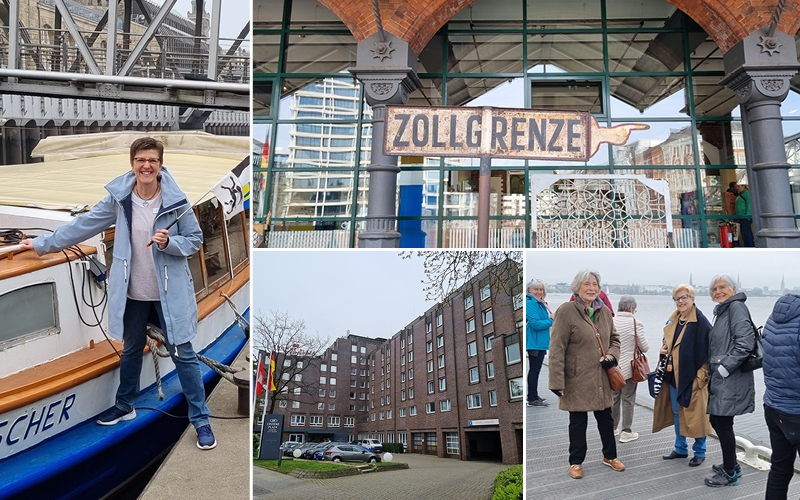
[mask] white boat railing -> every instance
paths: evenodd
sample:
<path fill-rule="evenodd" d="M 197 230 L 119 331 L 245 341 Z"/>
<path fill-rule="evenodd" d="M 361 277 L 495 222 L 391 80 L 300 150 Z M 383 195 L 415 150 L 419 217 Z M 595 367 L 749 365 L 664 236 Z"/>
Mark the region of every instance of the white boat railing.
<path fill-rule="evenodd" d="M 268 248 L 349 248 L 349 231 L 345 229 L 340 230 L 300 231 L 272 231 L 265 233 L 265 246 Z"/>

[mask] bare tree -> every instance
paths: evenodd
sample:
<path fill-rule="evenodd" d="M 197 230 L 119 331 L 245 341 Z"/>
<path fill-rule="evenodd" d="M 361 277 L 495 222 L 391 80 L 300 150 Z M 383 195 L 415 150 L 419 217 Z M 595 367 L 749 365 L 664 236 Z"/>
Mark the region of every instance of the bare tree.
<path fill-rule="evenodd" d="M 313 334 L 307 333 L 304 320 L 291 318 L 289 314 L 271 310 L 267 316 L 258 311 L 255 316 L 254 335 L 253 342 L 255 347 L 267 354 L 265 362 L 265 373 L 268 373 L 269 353 L 275 353 L 275 370 L 273 377 L 276 390 L 272 391 L 264 390 L 267 413 L 273 413 L 277 401 L 288 401 L 290 393 L 297 401 L 297 393 L 315 395 L 317 385 L 311 376 L 302 376 L 312 365 L 312 361 L 322 353 L 328 344 L 328 339 L 324 338 L 317 332 Z M 254 359 L 256 371 L 258 361 Z"/>
<path fill-rule="evenodd" d="M 426 299 L 446 303 L 454 299 L 453 294 L 467 282 L 483 270 L 487 269 L 489 277 L 498 289 L 509 293 L 513 285 L 520 281 L 519 274 L 522 268 L 523 253 L 519 251 L 463 251 L 429 252 L 400 252 L 400 256 L 406 260 L 416 256 L 424 259 L 424 271 L 427 279 L 422 280 L 423 290 L 426 294 Z"/>

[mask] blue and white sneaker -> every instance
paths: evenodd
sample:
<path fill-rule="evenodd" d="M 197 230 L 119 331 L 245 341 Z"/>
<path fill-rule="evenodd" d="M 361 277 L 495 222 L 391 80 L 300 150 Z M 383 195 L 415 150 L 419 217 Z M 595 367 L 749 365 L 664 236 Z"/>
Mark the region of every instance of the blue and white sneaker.
<path fill-rule="evenodd" d="M 198 439 L 197 440 L 197 448 L 204 450 L 213 449 L 217 444 L 216 440 L 209 424 L 196 429 Z"/>
<path fill-rule="evenodd" d="M 111 408 L 100 414 L 96 422 L 98 425 L 109 426 L 115 425 L 121 421 L 131 420 L 136 418 L 136 413 L 134 408 L 127 412 L 113 405 Z"/>

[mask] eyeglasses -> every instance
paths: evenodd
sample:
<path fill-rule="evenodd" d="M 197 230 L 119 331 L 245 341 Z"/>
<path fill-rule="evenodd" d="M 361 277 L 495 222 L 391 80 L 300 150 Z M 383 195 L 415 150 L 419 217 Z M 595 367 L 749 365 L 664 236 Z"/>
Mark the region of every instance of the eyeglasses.
<path fill-rule="evenodd" d="M 678 303 L 679 302 L 687 301 L 691 298 L 690 295 L 684 295 L 677 297 L 673 298 L 674 302 Z"/>
<path fill-rule="evenodd" d="M 149 162 L 152 165 L 159 165 L 161 162 L 161 160 L 156 158 L 145 158 L 135 157 L 133 160 L 135 164 L 139 165 L 143 165 Z"/>

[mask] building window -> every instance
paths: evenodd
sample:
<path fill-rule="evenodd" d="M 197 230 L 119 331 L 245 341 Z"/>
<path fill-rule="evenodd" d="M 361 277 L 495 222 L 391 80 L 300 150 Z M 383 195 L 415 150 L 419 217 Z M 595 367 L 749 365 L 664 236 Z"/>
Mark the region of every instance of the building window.
<path fill-rule="evenodd" d="M 442 325 L 442 321 L 443 323 L 442 317 L 442 313 L 439 311 L 437 311 L 436 314 L 436 323 L 437 327 L 443 326 Z"/>
<path fill-rule="evenodd" d="M 288 401 L 284 400 L 280 400 L 279 403 L 279 407 L 282 408 L 287 408 L 288 404 Z"/>
<path fill-rule="evenodd" d="M 332 353 L 331 356 L 331 361 L 336 361 L 338 358 L 338 354 L 336 353 Z"/>
<path fill-rule="evenodd" d="M 443 335 L 439 335 L 438 337 L 437 335 L 437 347 L 439 348 L 443 347 L 444 341 Z"/>
<path fill-rule="evenodd" d="M 339 427 L 340 425 L 340 417 L 336 416 L 329 416 L 328 419 L 328 427 Z"/>
<path fill-rule="evenodd" d="M 406 415 L 406 408 L 400 408 L 399 411 L 399 417 L 405 417 Z"/>
<path fill-rule="evenodd" d="M 427 403 L 426 404 L 426 413 L 431 414 L 431 413 L 435 413 L 435 403 L 431 402 Z"/>
<path fill-rule="evenodd" d="M 408 372 L 408 378 L 409 380 L 413 379 L 413 369 L 409 369 Z"/>
<path fill-rule="evenodd" d="M 523 389 L 522 376 L 517 378 L 511 379 L 509 381 L 509 390 L 510 398 L 513 399 L 521 398 L 523 395 Z"/>
<path fill-rule="evenodd" d="M 350 383 L 350 387 L 351 387 L 355 388 L 356 386 L 356 381 L 357 380 L 351 379 Z"/>
<path fill-rule="evenodd" d="M 432 341 L 427 341 L 426 344 L 426 352 L 428 353 L 432 352 L 433 348 L 433 344 Z"/>
<path fill-rule="evenodd" d="M 411 386 L 408 390 L 409 399 L 415 398 L 414 397 L 414 388 L 412 387 Z"/>
<path fill-rule="evenodd" d="M 305 415 L 291 415 L 291 426 L 294 427 L 305 426 Z"/>
<path fill-rule="evenodd" d="M 489 400 L 490 406 L 497 406 L 497 401 L 496 390 L 490 390 L 489 393 Z"/>
<path fill-rule="evenodd" d="M 323 416 L 319 415 L 315 416 L 312 415 L 310 418 L 310 426 L 317 427 L 321 427 L 323 424 Z"/>
<path fill-rule="evenodd" d="M 381 390 L 384 390 L 385 388 L 385 384 L 382 380 L 381 385 Z"/>
<path fill-rule="evenodd" d="M 302 374 L 296 374 L 294 378 L 295 381 L 297 382 L 301 382 L 302 380 Z"/>
<path fill-rule="evenodd" d="M 390 404 L 390 400 L 391 396 L 390 395 L 386 395 L 386 404 L 388 405 Z"/>
<path fill-rule="evenodd" d="M 285 359 L 283 363 L 284 368 L 285 367 L 287 367 L 291 366 L 291 360 L 289 359 Z"/>
<path fill-rule="evenodd" d="M 360 347 L 360 351 L 362 354 L 366 353 L 366 349 L 365 346 L 361 346 L 363 347 Z"/>
<path fill-rule="evenodd" d="M 492 322 L 493 320 L 493 315 L 492 310 L 491 308 L 482 312 L 482 315 L 483 325 L 485 325 Z"/>
<path fill-rule="evenodd" d="M 477 354 L 477 344 L 474 340 L 473 342 L 469 342 L 467 345 L 468 349 L 468 355 L 469 357 L 474 356 Z"/>
<path fill-rule="evenodd" d="M 284 380 L 288 381 L 290 377 L 290 374 L 288 372 L 284 372 L 281 377 L 282 380 Z"/>
<path fill-rule="evenodd" d="M 318 404 L 318 410 L 324 410 L 325 405 L 326 404 L 321 402 L 319 403 Z"/>
<path fill-rule="evenodd" d="M 292 404 L 292 408 L 295 409 L 299 409 L 300 407 L 300 402 L 298 401 L 293 401 Z"/>
<path fill-rule="evenodd" d="M 433 360 L 429 360 L 428 362 L 427 360 L 427 372 L 429 373 L 433 371 L 434 365 Z"/>
<path fill-rule="evenodd" d="M 401 401 L 405 401 L 406 399 L 406 392 L 405 390 L 401 390 Z"/>
<path fill-rule="evenodd" d="M 473 298 L 471 294 L 464 296 L 464 309 L 466 310 L 472 307 L 473 307 Z"/>
<path fill-rule="evenodd" d="M 467 320 L 466 321 L 466 332 L 469 333 L 473 332 L 475 329 L 475 322 L 474 317 Z"/>
<path fill-rule="evenodd" d="M 441 400 L 440 403 L 440 410 L 441 412 L 450 411 L 451 409 L 451 404 L 450 399 L 445 399 L 447 400 Z"/>
<path fill-rule="evenodd" d="M 323 385 L 326 383 L 327 379 L 326 377 L 322 376 L 320 378 L 320 384 Z"/>
<path fill-rule="evenodd" d="M 351 344 L 351 352 L 357 352 L 357 345 L 353 344 L 352 346 Z"/>
<path fill-rule="evenodd" d="M 327 371 L 327 365 L 326 363 L 322 363 L 320 369 L 320 371 Z"/>
<path fill-rule="evenodd" d="M 331 373 L 336 373 L 337 371 L 337 365 L 331 365 L 330 369 Z"/>
<path fill-rule="evenodd" d="M 298 361 L 296 362 L 296 366 L 298 369 L 302 369 L 303 367 L 303 363 L 302 361 Z"/>
<path fill-rule="evenodd" d="M 445 356 L 446 355 L 442 354 L 438 356 L 438 367 L 440 368 L 444 368 L 445 364 Z"/>
<path fill-rule="evenodd" d="M 429 381 L 428 384 L 428 392 L 429 394 L 433 393 L 435 389 L 435 385 L 433 381 Z"/>
<path fill-rule="evenodd" d="M 475 383 L 479 382 L 479 371 L 477 367 L 474 367 L 469 369 L 469 382 L 471 383 Z"/>
<path fill-rule="evenodd" d="M 480 295 L 480 300 L 483 301 L 487 299 L 491 296 L 489 280 L 487 279 L 482 280 L 481 284 Z"/>
<path fill-rule="evenodd" d="M 446 443 L 446 449 L 448 454 L 460 454 L 459 447 L 459 440 L 458 433 L 450 432 L 445 433 Z"/>
<path fill-rule="evenodd" d="M 484 337 L 484 343 L 485 351 L 489 351 L 492 350 L 492 340 L 496 337 L 493 335 L 488 335 Z"/>
<path fill-rule="evenodd" d="M 355 405 L 349 405 L 349 410 L 351 411 L 355 411 Z"/>
<path fill-rule="evenodd" d="M 416 406 L 411 406 L 409 410 L 409 415 L 411 416 L 415 416 L 417 413 Z"/>
<path fill-rule="evenodd" d="M 328 408 L 330 410 L 334 410 L 335 408 L 335 403 L 329 403 Z"/>
<path fill-rule="evenodd" d="M 493 362 L 488 362 L 490 363 L 486 363 L 486 372 L 487 380 L 495 378 L 494 377 L 494 371 Z"/>
<path fill-rule="evenodd" d="M 360 376 L 366 376 L 366 369 L 360 369 L 360 373 L 359 371 Z"/>
<path fill-rule="evenodd" d="M 403 337 L 401 335 L 400 344 L 401 349 L 404 348 L 405 348 L 405 341 Z"/>
<path fill-rule="evenodd" d="M 481 408 L 481 395 L 479 394 L 470 394 L 472 395 L 467 395 L 467 404 L 468 409 L 472 409 Z"/>
<path fill-rule="evenodd" d="M 446 389 L 446 381 L 445 377 L 441 377 L 440 379 L 439 377 L 439 390 L 441 391 L 445 391 Z"/>
<path fill-rule="evenodd" d="M 392 410 L 387 410 L 386 414 L 386 418 L 388 419 L 392 419 Z"/>
<path fill-rule="evenodd" d="M 384 404 L 384 397 L 381 397 L 381 403 L 380 403 L 382 407 Z"/>
<path fill-rule="evenodd" d="M 405 372 L 401 372 L 401 383 L 404 383 L 405 381 L 406 376 Z"/>
<path fill-rule="evenodd" d="M 353 355 L 351 357 L 351 364 L 356 364 L 357 362 L 357 356 Z"/>
<path fill-rule="evenodd" d="M 371 413 L 371 420 L 374 421 L 375 421 L 375 413 Z"/>
<path fill-rule="evenodd" d="M 387 363 L 386 368 L 386 373 L 390 373 L 391 369 L 391 364 L 389 363 Z"/>
<path fill-rule="evenodd" d="M 426 332 L 429 333 L 432 331 L 432 322 L 430 318 L 426 318 Z"/>
<path fill-rule="evenodd" d="M 344 427 L 350 427 L 350 428 L 354 427 L 354 422 L 355 418 L 353 417 L 344 417 Z"/>
<path fill-rule="evenodd" d="M 359 410 L 360 412 L 364 412 L 366 409 L 365 405 L 359 405 Z"/>
<path fill-rule="evenodd" d="M 294 395 L 300 395 L 301 393 L 301 388 L 299 387 L 295 387 L 293 390 Z"/>
<path fill-rule="evenodd" d="M 413 352 L 408 352 L 408 359 L 409 363 L 413 361 Z"/>
<path fill-rule="evenodd" d="M 319 397 L 325 397 L 326 393 L 325 389 L 319 389 Z"/>
<path fill-rule="evenodd" d="M 336 385 L 336 378 L 332 377 L 329 380 L 329 384 L 332 385 Z"/>
<path fill-rule="evenodd" d="M 520 362 L 521 358 L 520 350 L 519 345 L 519 333 L 513 333 L 515 334 L 508 335 L 504 337 L 504 341 L 506 358 L 506 364 L 508 365 Z"/>
<path fill-rule="evenodd" d="M 362 379 L 359 383 L 360 388 L 365 388 L 367 382 L 363 380 Z"/>
<path fill-rule="evenodd" d="M 523 291 L 523 287 L 522 283 L 518 283 L 512 287 L 513 306 L 514 310 L 521 308 L 524 302 Z"/>
<path fill-rule="evenodd" d="M 401 366 L 404 366 L 405 364 L 405 354 L 401 355 Z"/>
<path fill-rule="evenodd" d="M 329 397 L 334 398 L 336 395 L 336 391 L 334 390 L 330 390 L 329 393 Z"/>
<path fill-rule="evenodd" d="M 380 411 L 379 414 L 379 420 L 384 420 L 384 415 L 385 415 L 384 411 Z"/>

